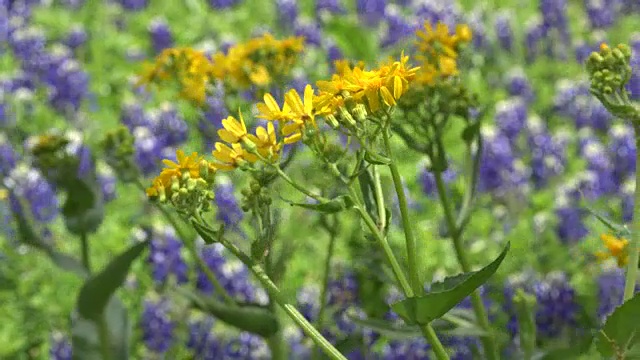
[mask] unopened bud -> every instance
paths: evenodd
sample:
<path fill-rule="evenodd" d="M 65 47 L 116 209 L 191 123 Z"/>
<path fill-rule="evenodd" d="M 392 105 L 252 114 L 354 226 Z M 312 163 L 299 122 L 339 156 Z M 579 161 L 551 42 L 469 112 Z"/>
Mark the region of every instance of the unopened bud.
<path fill-rule="evenodd" d="M 363 104 L 359 104 L 354 107 L 353 111 L 352 111 L 355 118 L 357 120 L 361 122 L 365 121 L 367 117 L 367 112 L 366 108 Z"/>

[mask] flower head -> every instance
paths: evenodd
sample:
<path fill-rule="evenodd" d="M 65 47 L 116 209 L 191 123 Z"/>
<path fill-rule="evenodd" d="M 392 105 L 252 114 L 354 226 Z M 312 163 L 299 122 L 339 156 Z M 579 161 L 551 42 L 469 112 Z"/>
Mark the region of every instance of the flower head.
<path fill-rule="evenodd" d="M 239 111 L 239 121 L 232 116 L 228 116 L 226 119 L 222 120 L 222 125 L 224 128 L 219 130 L 218 134 L 221 139 L 229 143 L 236 143 L 243 139 L 247 136 L 247 129 L 243 118 L 241 113 Z"/>
<path fill-rule="evenodd" d="M 612 235 L 608 234 L 601 234 L 601 239 L 608 251 L 600 251 L 595 254 L 601 260 L 605 260 L 609 258 L 615 258 L 619 267 L 622 267 L 626 265 L 628 261 L 628 240 L 622 238 L 618 238 Z"/>

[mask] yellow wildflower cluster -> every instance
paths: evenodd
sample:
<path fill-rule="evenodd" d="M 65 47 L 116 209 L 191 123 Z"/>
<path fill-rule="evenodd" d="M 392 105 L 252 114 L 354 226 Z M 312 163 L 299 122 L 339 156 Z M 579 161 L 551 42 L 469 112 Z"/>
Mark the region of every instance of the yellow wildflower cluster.
<path fill-rule="evenodd" d="M 415 35 L 419 38 L 416 42 L 418 54 L 418 58 L 421 62 L 421 69 L 417 76 L 417 82 L 431 86 L 438 78 L 458 75 L 457 60 L 459 46 L 464 43 L 468 43 L 472 37 L 472 30 L 466 25 L 456 25 L 455 34 L 451 35 L 446 24 L 439 22 L 434 29 L 428 22 L 425 22 L 423 29 L 417 31 Z"/>
<path fill-rule="evenodd" d="M 615 258 L 619 267 L 622 267 L 626 265 L 628 261 L 628 250 L 627 248 L 629 241 L 623 238 L 618 238 L 612 235 L 606 234 L 602 234 L 601 239 L 608 251 L 599 251 L 595 253 L 596 257 L 602 261 L 606 260 L 610 258 Z"/>
<path fill-rule="evenodd" d="M 187 156 L 182 150 L 176 150 L 177 163 L 171 160 L 164 159 L 162 163 L 166 166 L 156 178 L 152 181 L 152 186 L 146 189 L 146 193 L 148 197 L 171 198 L 172 192 L 175 190 L 173 184 L 183 178 L 187 173 L 190 179 L 200 179 L 205 166 L 210 174 L 214 174 L 217 169 L 215 166 L 205 161 L 203 157 L 199 156 L 197 152 L 193 152 L 192 154 Z"/>
<path fill-rule="evenodd" d="M 281 79 L 290 69 L 297 59 L 298 54 L 302 52 L 304 41 L 303 37 L 293 37 L 277 41 L 270 33 L 231 47 L 226 55 L 220 52 L 213 56 L 213 74 L 215 78 L 230 82 L 233 87 L 241 89 L 254 85 L 264 88 L 272 84 L 274 80 Z"/>
<path fill-rule="evenodd" d="M 191 48 L 172 48 L 164 50 L 156 59 L 155 63 L 146 65 L 138 84 L 162 84 L 172 81 L 178 84 L 180 91 L 180 95 L 184 98 L 200 105 L 204 103 L 206 96 L 206 91 L 207 85 L 212 78 L 212 64 L 203 52 L 195 50 Z"/>
<path fill-rule="evenodd" d="M 319 92 L 314 100 L 314 108 L 319 112 L 327 114 L 334 114 L 342 107 L 347 98 L 355 104 L 364 104 L 370 114 L 376 113 L 384 106 L 394 106 L 399 98 L 408 90 L 410 83 L 414 80 L 419 69 L 418 67 L 409 67 L 408 62 L 409 58 L 403 53 L 398 61 L 390 60 L 382 64 L 379 68 L 366 71 L 361 63 L 351 68 L 346 62 L 337 62 L 337 73 L 328 81 L 320 81 L 316 82 Z"/>
<path fill-rule="evenodd" d="M 241 113 L 239 113 L 239 120 L 232 116 L 228 117 L 222 121 L 223 128 L 218 131 L 219 138 L 228 144 L 221 142 L 215 143 L 215 148 L 211 154 L 219 161 L 215 166 L 221 170 L 231 170 L 243 165 L 245 163 L 254 163 L 262 158 L 268 161 L 276 161 L 279 157 L 280 151 L 282 147 L 282 143 L 277 140 L 275 129 L 273 123 L 268 123 L 266 128 L 258 126 L 255 134 L 248 133 L 244 120 Z"/>

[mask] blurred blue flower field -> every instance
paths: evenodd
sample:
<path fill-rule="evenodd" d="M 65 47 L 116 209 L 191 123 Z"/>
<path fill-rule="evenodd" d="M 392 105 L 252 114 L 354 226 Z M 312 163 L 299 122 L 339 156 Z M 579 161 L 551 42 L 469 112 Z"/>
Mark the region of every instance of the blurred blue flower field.
<path fill-rule="evenodd" d="M 606 346 L 592 334 L 606 333 L 610 315 L 639 288 L 629 273 L 637 252 L 636 167 L 640 93 L 640 0 L 629 0 L 203 0 L 0 0 L 0 359 L 340 359 L 331 349 L 351 359 L 600 359 Z M 428 321 L 420 320 L 420 305 L 402 305 L 450 290 L 452 275 L 458 288 L 493 265 L 497 268 Z M 639 354 L 632 336 L 629 346 L 603 358 L 632 359 Z M 623 83 L 614 95 L 596 86 Z"/>

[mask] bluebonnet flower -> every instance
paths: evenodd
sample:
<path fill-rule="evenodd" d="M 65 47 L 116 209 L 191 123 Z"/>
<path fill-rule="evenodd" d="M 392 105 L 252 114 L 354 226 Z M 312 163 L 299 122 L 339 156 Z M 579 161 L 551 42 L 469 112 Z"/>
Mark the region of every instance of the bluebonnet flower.
<path fill-rule="evenodd" d="M 344 271 L 339 277 L 333 278 L 329 281 L 327 290 L 328 296 L 328 304 L 337 308 L 345 308 L 350 305 L 358 302 L 358 286 L 357 279 L 354 272 L 349 271 Z"/>
<path fill-rule="evenodd" d="M 316 0 L 315 5 L 315 13 L 318 19 L 321 20 L 326 17 L 330 14 L 341 14 L 346 11 L 340 0 Z"/>
<path fill-rule="evenodd" d="M 411 21 L 412 19 L 404 15 L 398 7 L 392 3 L 386 6 L 384 14 L 384 20 L 386 21 L 387 27 L 386 31 L 381 43 L 383 47 L 391 46 L 413 35 L 417 27 L 415 21 Z"/>
<path fill-rule="evenodd" d="M 304 286 L 298 291 L 297 296 L 297 308 L 307 320 L 312 321 L 316 321 L 319 310 L 321 293 L 320 295 L 320 288 L 314 284 L 309 284 Z"/>
<path fill-rule="evenodd" d="M 633 221 L 633 212 L 635 189 L 635 177 L 632 176 L 625 181 L 621 186 L 621 190 L 622 202 L 621 206 L 622 214 L 623 221 L 628 222 Z"/>
<path fill-rule="evenodd" d="M 516 96 L 520 97 L 526 101 L 527 103 L 531 103 L 535 97 L 533 88 L 529 80 L 526 75 L 522 69 L 518 67 L 513 69 L 508 72 L 506 77 L 507 87 L 508 92 L 512 96 Z"/>
<path fill-rule="evenodd" d="M 574 118 L 577 128 L 590 127 L 596 130 L 605 131 L 609 129 L 613 117 L 600 101 L 590 95 L 586 96 L 578 96 L 575 100 L 575 104 L 577 112 L 575 113 Z"/>
<path fill-rule="evenodd" d="M 497 127 L 509 140 L 512 146 L 517 142 L 517 138 L 521 131 L 525 126 L 527 119 L 527 107 L 525 102 L 519 97 L 514 97 L 499 102 L 495 105 L 496 111 L 495 118 Z"/>
<path fill-rule="evenodd" d="M 540 49 L 542 41 L 545 35 L 544 29 L 544 25 L 542 21 L 539 17 L 533 17 L 525 22 L 525 51 L 528 63 L 533 62 L 540 54 Z"/>
<path fill-rule="evenodd" d="M 262 338 L 248 332 L 241 332 L 237 337 L 228 341 L 224 348 L 224 359 L 269 359 L 269 350 L 266 344 Z"/>
<path fill-rule="evenodd" d="M 212 331 L 214 323 L 214 319 L 210 317 L 194 321 L 190 321 L 189 328 L 189 337 L 186 345 L 194 354 L 194 358 L 200 360 L 222 360 L 222 343 Z"/>
<path fill-rule="evenodd" d="M 36 221 L 44 223 L 48 223 L 54 220 L 57 216 L 59 212 L 59 206 L 55 191 L 51 184 L 45 179 L 39 171 L 24 164 L 19 164 L 10 174 L 8 179 L 5 180 L 7 186 L 14 191 L 16 195 L 22 198 L 29 204 L 31 213 Z"/>
<path fill-rule="evenodd" d="M 447 25 L 451 29 L 455 28 L 456 24 L 463 21 L 463 15 L 460 8 L 456 2 L 425 1 L 419 1 L 414 6 L 415 13 L 421 24 L 426 21 L 433 25 L 441 22 Z"/>
<path fill-rule="evenodd" d="M 289 31 L 291 26 L 298 19 L 299 11 L 297 0 L 276 0 L 276 4 L 278 19 L 279 23 Z"/>
<path fill-rule="evenodd" d="M 365 25 L 370 26 L 376 26 L 382 19 L 384 15 L 385 9 L 387 2 L 386 0 L 356 0 L 356 10 L 360 19 L 362 20 Z"/>
<path fill-rule="evenodd" d="M 144 175 L 149 175 L 158 172 L 160 164 L 160 158 L 159 154 L 164 145 L 159 138 L 155 136 L 149 128 L 145 127 L 137 127 L 133 129 L 135 153 L 135 162 L 138 166 Z"/>
<path fill-rule="evenodd" d="M 167 299 L 161 299 L 159 300 L 145 300 L 143 307 L 144 309 L 141 317 L 140 324 L 142 331 L 142 339 L 146 347 L 151 351 L 158 354 L 162 354 L 168 351 L 174 343 L 174 332 L 176 324 L 170 317 L 170 304 Z"/>
<path fill-rule="evenodd" d="M 535 320 L 538 338 L 542 340 L 551 340 L 560 336 L 567 331 L 575 330 L 580 306 L 577 301 L 577 296 L 566 275 L 560 272 L 548 273 L 543 279 L 510 279 L 505 285 L 504 291 L 505 299 L 504 307 L 507 313 L 511 315 L 508 329 L 514 338 L 518 333 L 518 322 L 513 303 L 513 298 L 516 289 L 520 288 L 535 296 L 537 303 L 535 310 Z"/>
<path fill-rule="evenodd" d="M 503 49 L 507 51 L 512 51 L 514 38 L 511 22 L 512 17 L 513 19 L 513 14 L 509 11 L 501 11 L 496 15 L 495 22 L 495 28 L 496 36 L 498 40 L 499 44 Z"/>
<path fill-rule="evenodd" d="M 170 275 L 173 275 L 179 284 L 188 282 L 188 267 L 181 253 L 183 246 L 182 242 L 177 236 L 174 229 L 171 226 L 155 227 L 151 234 L 151 240 L 148 261 L 152 268 L 152 274 L 154 282 L 159 285 L 164 284 L 168 279 Z"/>
<path fill-rule="evenodd" d="M 627 89 L 630 93 L 630 98 L 639 102 L 640 98 L 640 33 L 635 33 L 631 35 L 631 40 L 630 44 L 633 52 L 632 57 L 630 61 L 630 65 L 632 69 L 632 73 L 628 83 L 627 84 Z M 640 8 L 640 5 L 637 6 Z"/>
<path fill-rule="evenodd" d="M 115 199 L 116 195 L 116 187 L 117 179 L 115 174 L 113 170 L 107 164 L 99 163 L 97 167 L 97 180 L 100 186 L 101 191 L 104 202 L 109 202 Z"/>
<path fill-rule="evenodd" d="M 429 169 L 429 162 L 427 158 L 419 163 L 418 168 L 418 182 L 420 183 L 423 193 L 429 196 L 437 196 L 437 188 L 434 175 Z M 443 181 L 448 184 L 456 180 L 457 174 L 453 167 L 450 163 L 448 168 L 442 173 Z"/>
<path fill-rule="evenodd" d="M 82 69 L 80 65 L 76 60 L 69 58 L 67 54 L 51 54 L 46 69 L 43 73 L 43 81 L 48 85 L 49 91 L 49 102 L 55 109 L 63 113 L 74 112 L 78 110 L 89 93 L 89 77 L 87 72 Z"/>
<path fill-rule="evenodd" d="M 208 0 L 209 6 L 213 9 L 217 9 L 219 10 L 229 8 L 238 5 L 240 2 L 240 0 Z"/>
<path fill-rule="evenodd" d="M 481 7 L 477 7 L 468 14 L 467 18 L 467 22 L 472 31 L 473 35 L 472 39 L 472 43 L 475 49 L 485 49 L 488 44 L 488 40 L 486 30 L 484 17 L 485 13 Z"/>
<path fill-rule="evenodd" d="M 174 43 L 173 35 L 169 26 L 165 19 L 161 18 L 156 18 L 151 21 L 149 28 L 149 32 L 151 40 L 152 47 L 155 53 L 158 54 L 163 51 L 162 50 L 173 47 Z"/>
<path fill-rule="evenodd" d="M 64 41 L 65 45 L 69 47 L 70 49 L 74 50 L 82 46 L 87 42 L 88 36 L 83 26 L 79 24 L 72 26 L 69 31 Z"/>
<path fill-rule="evenodd" d="M 52 333 L 51 340 L 51 345 L 49 353 L 50 360 L 72 360 L 72 349 L 71 342 L 65 336 L 60 333 Z"/>
<path fill-rule="evenodd" d="M 625 281 L 624 271 L 616 268 L 601 274 L 600 275 L 597 280 L 598 292 L 598 300 L 597 317 L 600 322 L 603 322 L 615 309 L 618 306 L 622 303 L 624 291 Z"/>
<path fill-rule="evenodd" d="M 328 42 L 327 40 L 325 47 L 327 50 L 327 60 L 329 64 L 330 70 L 332 71 L 335 69 L 334 64 L 336 60 L 340 60 L 344 58 L 344 56 L 341 49 L 333 41 L 329 40 Z"/>
<path fill-rule="evenodd" d="M 5 135 L 0 133 L 0 174 L 4 177 L 8 176 L 12 170 L 16 167 L 17 161 L 19 160 L 19 156 L 14 149 L 12 145 L 8 140 Z"/>
<path fill-rule="evenodd" d="M 546 39 L 547 45 L 547 53 L 552 56 L 554 51 L 560 49 L 560 50 L 569 48 L 571 39 L 568 26 L 567 1 L 565 0 L 541 0 L 539 3 L 539 10 L 542 17 L 543 35 Z"/>
<path fill-rule="evenodd" d="M 550 134 L 539 117 L 531 117 L 528 122 L 528 144 L 531 151 L 531 178 L 537 188 L 540 188 L 546 185 L 548 180 L 552 177 L 560 174 L 564 171 L 567 160 L 565 151 L 566 147 L 566 141 L 562 137 Z"/>
<path fill-rule="evenodd" d="M 188 136 L 188 125 L 183 117 L 174 106 L 168 103 L 164 103 L 157 111 L 152 113 L 152 116 L 157 116 L 157 122 L 155 123 L 154 130 L 155 134 L 162 139 L 164 146 L 172 147 L 180 144 L 186 141 Z"/>
<path fill-rule="evenodd" d="M 296 36 L 301 36 L 305 38 L 305 43 L 309 45 L 321 46 L 323 38 L 322 31 L 319 24 L 313 20 L 306 18 L 300 18 L 295 21 L 293 31 Z"/>
<path fill-rule="evenodd" d="M 478 178 L 478 186 L 481 191 L 490 192 L 494 192 L 497 196 L 522 184 L 526 174 L 522 174 L 523 169 L 516 160 L 509 138 L 503 133 L 491 128 L 485 128 L 483 132 L 484 143 Z"/>
<path fill-rule="evenodd" d="M 121 6 L 124 9 L 130 11 L 137 11 L 145 9 L 148 5 L 148 0 L 117 0 L 117 1 Z"/>
<path fill-rule="evenodd" d="M 206 99 L 206 108 L 200 117 L 198 124 L 198 128 L 205 141 L 207 148 L 213 148 L 213 143 L 218 139 L 217 134 L 217 130 L 222 128 L 222 124 L 221 121 L 226 118 L 229 114 L 228 110 L 224 101 L 224 92 L 220 86 L 216 86 L 216 91 Z"/>
<path fill-rule="evenodd" d="M 589 96 L 591 96 L 589 90 L 589 84 L 584 81 L 577 81 L 566 79 L 562 79 L 557 82 L 555 91 L 554 102 L 554 110 L 564 117 L 575 118 L 579 112 L 580 108 L 577 103 L 577 99 Z"/>
<path fill-rule="evenodd" d="M 583 239 L 588 233 L 585 223 L 585 218 L 589 213 L 579 205 L 579 190 L 580 183 L 574 180 L 566 186 L 562 186 L 558 191 L 556 198 L 556 215 L 558 220 L 556 230 L 557 235 L 562 242 L 570 244 L 575 243 Z"/>
<path fill-rule="evenodd" d="M 31 27 L 24 28 L 18 28 L 10 33 L 9 44 L 16 59 L 20 61 L 22 66 L 25 70 L 35 68 L 38 64 L 38 60 L 41 60 L 42 56 L 45 52 L 46 38 L 43 31 L 39 29 Z"/>
<path fill-rule="evenodd" d="M 306 341 L 306 337 L 299 328 L 295 327 L 288 327 L 283 330 L 283 336 L 288 345 L 290 352 L 290 358 L 293 359 L 307 360 L 311 358 L 311 348 Z"/>
<path fill-rule="evenodd" d="M 584 64 L 585 62 L 592 52 L 596 50 L 596 48 L 588 43 L 588 42 L 581 40 L 576 43 L 574 51 L 576 60 L 579 64 Z"/>
<path fill-rule="evenodd" d="M 392 340 L 385 344 L 382 350 L 382 359 L 387 360 L 416 359 L 429 359 L 430 346 L 422 337 L 416 337 L 415 339 L 407 340 Z"/>
<path fill-rule="evenodd" d="M 614 178 L 618 186 L 624 182 L 628 176 L 635 174 L 636 166 L 635 162 L 636 150 L 634 131 L 632 127 L 628 125 L 616 124 L 610 130 L 607 138 L 609 139 L 608 149 L 611 159 L 611 163 L 613 167 Z"/>
<path fill-rule="evenodd" d="M 583 158 L 587 161 L 587 170 L 591 172 L 595 178 L 595 187 L 589 195 L 590 198 L 596 198 L 611 193 L 617 189 L 616 182 L 614 178 L 614 167 L 609 158 L 605 148 L 599 141 L 592 141 L 585 145 L 581 154 Z"/>
<path fill-rule="evenodd" d="M 129 128 L 132 132 L 134 128 L 139 127 L 149 127 L 152 123 L 150 118 L 146 112 L 142 105 L 136 102 L 125 102 L 122 107 L 120 117 L 120 122 Z"/>
<path fill-rule="evenodd" d="M 232 182 L 228 178 L 220 176 L 217 179 L 218 184 L 216 185 L 215 192 L 215 201 L 217 210 L 216 219 L 224 224 L 225 228 L 239 230 L 239 225 L 244 216 L 244 213 L 240 207 L 237 199 L 234 194 L 234 187 Z"/>
<path fill-rule="evenodd" d="M 251 282 L 248 269 L 239 261 L 233 261 L 226 258 L 223 253 L 223 246 L 219 244 L 203 247 L 200 251 L 201 256 L 226 291 L 233 297 L 240 301 L 247 302 L 264 300 L 264 294 L 258 291 Z M 215 289 L 203 272 L 199 269 L 196 284 L 197 289 L 207 294 L 213 293 Z"/>
<path fill-rule="evenodd" d="M 586 0 L 584 1 L 587 14 L 592 28 L 609 28 L 615 23 L 622 5 L 621 1 L 615 0 Z"/>

